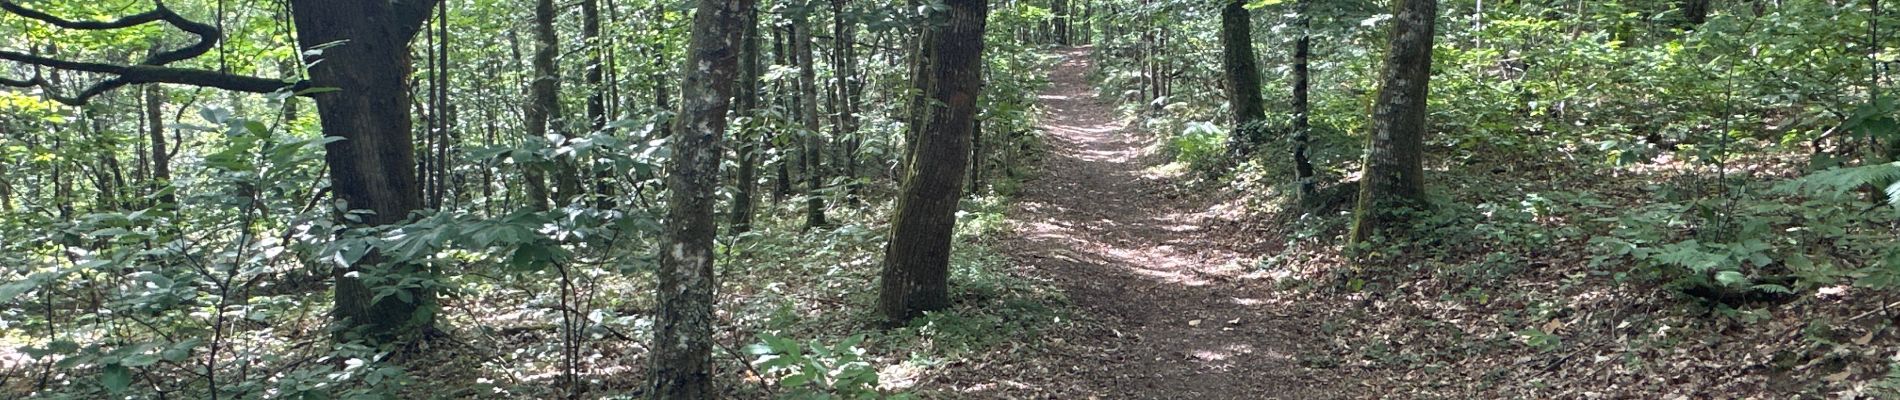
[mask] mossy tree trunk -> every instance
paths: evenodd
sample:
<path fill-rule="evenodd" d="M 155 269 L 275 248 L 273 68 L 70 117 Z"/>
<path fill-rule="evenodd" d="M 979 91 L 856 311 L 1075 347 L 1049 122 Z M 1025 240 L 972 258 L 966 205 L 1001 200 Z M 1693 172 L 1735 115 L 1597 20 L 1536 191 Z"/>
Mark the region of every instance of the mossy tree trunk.
<path fill-rule="evenodd" d="M 930 50 L 928 72 L 931 90 L 922 94 L 929 96 L 916 149 L 899 197 L 891 235 L 883 262 L 878 311 L 890 324 L 902 323 L 926 311 L 939 310 L 948 306 L 947 289 L 949 258 L 958 202 L 972 140 L 972 131 L 981 85 L 980 76 L 988 0 L 947 0 L 941 15 L 931 16 L 925 39 Z"/>
<path fill-rule="evenodd" d="M 712 335 L 715 281 L 713 263 L 716 226 L 713 214 L 721 153 L 722 137 L 727 127 L 726 117 L 739 68 L 746 12 L 754 7 L 753 0 L 698 0 L 683 68 L 679 113 L 672 126 L 672 163 L 667 181 L 669 193 L 658 272 L 658 301 L 651 352 L 649 399 L 710 399 L 719 395 L 713 389 Z"/>
<path fill-rule="evenodd" d="M 1372 125 L 1350 239 L 1356 244 L 1384 230 L 1404 224 L 1403 210 L 1416 209 L 1424 205 L 1424 183 L 1422 165 L 1422 139 L 1427 130 L 1426 115 L 1435 20 L 1437 12 L 1436 0 L 1402 0 L 1398 2 L 1381 80 L 1382 85 L 1373 110 Z"/>

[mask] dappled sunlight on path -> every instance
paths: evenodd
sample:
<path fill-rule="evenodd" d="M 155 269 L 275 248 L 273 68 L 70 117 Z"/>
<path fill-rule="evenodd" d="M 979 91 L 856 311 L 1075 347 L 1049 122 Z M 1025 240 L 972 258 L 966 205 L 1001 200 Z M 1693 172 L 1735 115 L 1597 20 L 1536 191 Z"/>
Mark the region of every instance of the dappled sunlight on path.
<path fill-rule="evenodd" d="M 1087 392 L 1105 398 L 1200 398 L 1237 399 L 1334 397 L 1352 394 L 1318 392 L 1310 371 L 1296 361 L 1302 339 L 1316 337 L 1309 317 L 1281 315 L 1285 302 L 1264 299 L 1265 285 L 1246 273 L 1256 256 L 1220 244 L 1233 242 L 1216 236 L 1230 233 L 1211 227 L 1220 217 L 1190 197 L 1174 193 L 1168 177 L 1146 172 L 1155 161 L 1144 152 L 1148 140 L 1115 115 L 1114 108 L 1097 99 L 1086 77 L 1091 67 L 1088 48 L 1068 50 L 1061 65 L 1052 73 L 1052 86 L 1042 95 L 1043 123 L 1051 150 L 1038 180 L 1027 183 L 1013 218 L 1018 234 L 1005 245 L 1014 259 L 1039 275 L 1054 280 L 1089 317 L 1098 319 L 1105 329 L 1092 333 L 1093 350 L 1064 361 L 1067 371 L 1087 380 Z"/>

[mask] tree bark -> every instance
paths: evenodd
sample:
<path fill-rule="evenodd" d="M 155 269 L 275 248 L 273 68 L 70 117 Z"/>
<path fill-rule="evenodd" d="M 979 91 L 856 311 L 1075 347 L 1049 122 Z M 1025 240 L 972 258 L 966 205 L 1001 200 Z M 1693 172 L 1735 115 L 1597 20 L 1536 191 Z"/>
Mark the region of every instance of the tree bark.
<path fill-rule="evenodd" d="M 609 48 L 601 36 L 599 0 L 582 0 L 582 41 L 588 52 L 587 66 L 584 72 L 584 77 L 588 92 L 586 103 L 586 116 L 591 134 L 604 134 L 608 123 L 608 92 L 610 87 L 605 84 L 605 74 L 606 54 Z M 601 209 L 612 209 L 616 206 L 614 180 L 611 168 L 600 168 L 594 172 L 593 183 L 596 198 L 595 207 Z"/>
<path fill-rule="evenodd" d="M 739 143 L 736 149 L 738 161 L 735 177 L 736 188 L 729 215 L 730 235 L 736 236 L 750 231 L 756 209 L 759 153 L 762 136 L 753 128 L 759 125 L 757 121 L 752 121 L 754 127 L 742 127 L 735 138 Z M 755 111 L 759 105 L 762 92 L 760 85 L 761 69 L 761 41 L 758 20 L 759 13 L 756 7 L 749 7 L 743 10 L 742 21 L 743 25 L 737 94 L 735 98 L 736 115 L 741 117 L 756 118 Z"/>
<path fill-rule="evenodd" d="M 1712 0 L 1680 0 L 1680 7 L 1683 14 L 1685 24 L 1682 29 L 1691 30 L 1706 22 L 1710 9 Z"/>
<path fill-rule="evenodd" d="M 809 17 L 801 17 L 798 23 L 791 26 L 794 32 L 792 36 L 794 52 L 800 69 L 798 80 L 800 102 L 800 115 L 804 128 L 802 133 L 804 145 L 802 153 L 804 177 L 806 184 L 806 228 L 818 228 L 827 225 L 824 200 L 821 192 L 825 176 L 823 168 L 824 139 L 820 130 L 818 111 L 818 93 Z"/>
<path fill-rule="evenodd" d="M 553 0 L 537 0 L 535 10 L 535 39 L 538 47 L 532 58 L 533 74 L 529 104 L 525 118 L 530 133 L 549 140 L 552 146 L 564 146 L 572 136 L 562 121 L 563 112 L 559 98 L 561 77 L 556 60 L 559 48 L 554 25 L 556 14 Z M 562 156 L 553 161 L 554 200 L 556 205 L 564 205 L 580 195 L 581 187 L 578 170 L 571 156 Z"/>
<path fill-rule="evenodd" d="M 672 163 L 668 178 L 669 196 L 658 272 L 658 301 L 651 352 L 651 380 L 647 395 L 654 399 L 710 399 L 718 396 L 712 385 L 713 305 L 716 285 L 713 265 L 716 224 L 713 219 L 714 196 L 718 185 L 718 169 L 721 158 L 721 138 L 727 127 L 726 117 L 739 63 L 745 11 L 753 8 L 753 0 L 698 0 L 684 67 L 680 112 L 673 124 Z"/>
<path fill-rule="evenodd" d="M 164 95 L 159 84 L 149 84 L 144 88 L 145 104 L 144 116 L 147 120 L 147 133 L 150 144 L 149 157 L 151 176 L 150 183 L 152 192 L 157 194 L 155 207 L 173 207 L 177 204 L 175 194 L 170 190 L 171 172 L 170 151 L 164 134 L 165 130 L 163 115 Z"/>
<path fill-rule="evenodd" d="M 408 48 L 436 3 L 431 1 L 395 2 L 380 0 L 297 0 L 290 3 L 300 45 L 307 50 L 342 42 L 321 52 L 322 62 L 309 63 L 309 77 L 314 85 L 339 89 L 314 95 L 325 136 L 343 138 L 326 146 L 326 160 L 330 167 L 332 192 L 348 209 L 370 211 L 360 217 L 360 226 L 383 226 L 399 223 L 421 207 L 421 191 L 416 179 L 410 116 L 409 77 L 413 71 Z M 431 289 L 400 289 L 409 299 L 394 295 L 377 298 L 369 276 L 429 273 L 424 267 L 410 263 L 383 265 L 385 258 L 373 252 L 352 265 L 335 269 L 335 305 L 332 316 L 346 328 L 338 339 L 362 338 L 374 342 L 391 342 L 432 327 L 437 306 Z"/>
<path fill-rule="evenodd" d="M 928 118 L 900 195 L 883 264 L 878 310 L 888 323 L 902 323 L 924 312 L 943 309 L 949 305 L 947 294 L 948 267 L 961 183 L 967 165 L 978 95 L 981 91 L 980 76 L 988 0 L 947 0 L 941 23 L 933 23 L 926 30 L 931 62 L 928 69 L 931 85 Z"/>
<path fill-rule="evenodd" d="M 1309 95 L 1310 69 L 1309 69 L 1311 41 L 1309 30 L 1310 19 L 1307 13 L 1312 0 L 1297 0 L 1295 26 L 1298 36 L 1295 45 L 1293 63 L 1292 101 L 1293 123 L 1293 155 L 1298 191 L 1301 201 L 1311 203 L 1316 195 L 1317 185 L 1314 168 L 1307 153 L 1310 144 Z"/>
<path fill-rule="evenodd" d="M 1229 0 L 1221 11 L 1221 39 L 1223 50 L 1223 67 L 1234 127 L 1229 146 L 1236 158 L 1248 156 L 1263 140 L 1256 124 L 1265 114 L 1260 88 L 1261 79 L 1252 42 L 1250 13 L 1244 6 L 1244 0 Z"/>
<path fill-rule="evenodd" d="M 1403 223 L 1400 211 L 1420 207 L 1424 202 L 1424 185 L 1422 165 L 1422 139 L 1427 130 L 1426 115 L 1435 20 L 1437 12 L 1436 0 L 1401 0 L 1397 6 L 1379 92 L 1372 117 L 1372 134 L 1369 141 L 1350 239 L 1356 244 L 1384 230 Z"/>
<path fill-rule="evenodd" d="M 847 200 L 853 207 L 859 203 L 860 186 L 857 173 L 857 153 L 861 146 L 858 130 L 859 126 L 858 114 L 861 97 L 861 78 L 858 71 L 856 53 L 856 23 L 846 18 L 846 7 L 850 0 L 832 0 L 832 8 L 834 19 L 834 81 L 837 103 L 834 111 L 838 116 L 833 128 L 835 137 L 845 142 L 842 151 L 834 161 L 834 165 L 842 164 L 844 177 L 847 181 Z"/>
<path fill-rule="evenodd" d="M 1055 19 L 1053 22 L 1053 31 L 1054 40 L 1058 45 L 1067 46 L 1072 44 L 1070 33 L 1070 11 L 1069 0 L 1051 0 L 1051 11 Z"/>
<path fill-rule="evenodd" d="M 914 164 L 925 127 L 929 120 L 932 109 L 927 102 L 928 96 L 932 93 L 933 81 L 930 75 L 931 59 L 935 53 L 933 49 L 934 44 L 928 38 L 930 23 L 927 18 L 922 27 L 913 27 L 915 46 L 911 49 L 910 66 L 910 88 L 912 93 L 908 94 L 910 101 L 906 109 L 909 114 L 904 137 L 905 150 L 896 175 L 901 179 L 912 174 L 909 168 Z M 917 0 L 910 0 L 910 5 L 922 4 Z"/>

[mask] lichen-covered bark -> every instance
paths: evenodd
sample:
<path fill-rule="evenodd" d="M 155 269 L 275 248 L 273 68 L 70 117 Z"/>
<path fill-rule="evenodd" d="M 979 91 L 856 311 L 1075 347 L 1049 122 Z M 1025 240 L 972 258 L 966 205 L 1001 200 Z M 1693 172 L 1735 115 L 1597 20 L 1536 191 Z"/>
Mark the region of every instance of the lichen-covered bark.
<path fill-rule="evenodd" d="M 949 258 L 959 194 L 971 147 L 973 122 L 981 87 L 980 75 L 984 33 L 988 5 L 986 0 L 947 0 L 940 23 L 932 24 L 927 30 L 930 87 L 926 125 L 921 132 L 900 196 L 883 264 L 878 310 L 889 323 L 901 323 L 924 312 L 942 309 L 948 305 L 947 288 Z"/>
<path fill-rule="evenodd" d="M 655 336 L 651 346 L 649 399 L 714 399 L 711 358 L 714 292 L 716 285 L 713 266 L 715 227 L 713 216 L 722 138 L 727 126 L 726 116 L 738 71 L 745 11 L 753 6 L 752 0 L 698 0 L 684 67 L 678 118 L 673 121 L 672 163 L 667 181 L 669 194 L 658 272 L 658 306 L 655 318 Z"/>
<path fill-rule="evenodd" d="M 1355 244 L 1399 222 L 1396 211 L 1423 205 L 1422 137 L 1426 131 L 1427 99 L 1431 65 L 1435 18 L 1437 13 L 1436 0 L 1401 0 L 1397 5 L 1386 61 L 1381 77 L 1382 86 L 1374 106 L 1371 135 L 1365 159 L 1351 239 Z"/>
<path fill-rule="evenodd" d="M 1264 140 L 1253 124 L 1265 115 L 1260 88 L 1261 80 L 1252 43 L 1250 13 L 1244 7 L 1244 0 L 1228 0 L 1221 10 L 1221 25 L 1220 32 L 1223 51 L 1222 63 L 1234 130 L 1230 140 L 1230 147 L 1236 156 L 1246 156 Z"/>
<path fill-rule="evenodd" d="M 307 49 L 342 43 L 325 49 L 308 71 L 313 85 L 338 90 L 314 95 L 324 134 L 344 139 L 325 146 L 333 194 L 350 209 L 370 211 L 359 220 L 368 227 L 399 223 L 421 207 L 421 193 L 417 178 L 411 129 L 409 78 L 413 71 L 408 46 L 420 29 L 435 2 L 393 2 L 378 0 L 300 0 L 290 2 L 300 45 Z M 410 302 L 391 295 L 375 301 L 375 291 L 355 273 L 386 260 L 378 254 L 369 254 L 352 266 L 336 268 L 333 317 L 344 324 L 342 339 L 357 337 L 375 342 L 398 340 L 432 324 L 435 301 L 432 291 L 408 289 Z M 402 274 L 427 273 L 417 264 L 387 265 L 387 272 Z"/>

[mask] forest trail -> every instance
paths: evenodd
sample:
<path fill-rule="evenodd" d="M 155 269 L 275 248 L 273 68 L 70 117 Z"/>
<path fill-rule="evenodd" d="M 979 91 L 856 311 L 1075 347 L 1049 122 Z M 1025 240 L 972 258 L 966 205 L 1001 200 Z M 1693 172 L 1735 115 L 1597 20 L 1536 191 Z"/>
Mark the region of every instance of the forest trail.
<path fill-rule="evenodd" d="M 1062 356 L 1052 372 L 1069 376 L 1075 386 L 1064 390 L 1101 398 L 1298 399 L 1352 396 L 1326 387 L 1347 385 L 1336 377 L 1319 378 L 1311 375 L 1338 371 L 1303 368 L 1298 360 L 1302 347 L 1318 345 L 1319 316 L 1299 310 L 1301 305 L 1274 299 L 1266 281 L 1245 276 L 1257 254 L 1248 254 L 1226 243 L 1252 243 L 1219 228 L 1220 217 L 1196 196 L 1175 194 L 1168 177 L 1147 172 L 1160 158 L 1145 156 L 1146 134 L 1129 129 L 1106 100 L 1098 99 L 1087 77 L 1092 68 L 1089 48 L 1065 50 L 1060 65 L 1051 74 L 1052 86 L 1040 95 L 1049 150 L 1038 178 L 1026 185 L 1013 216 L 1018 232 L 1004 244 L 1008 254 L 1033 275 L 1053 280 L 1098 328 L 1080 334 L 1082 352 Z"/>

